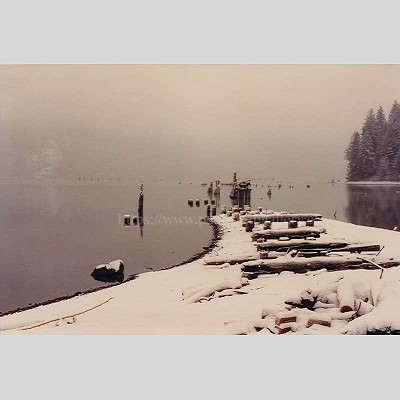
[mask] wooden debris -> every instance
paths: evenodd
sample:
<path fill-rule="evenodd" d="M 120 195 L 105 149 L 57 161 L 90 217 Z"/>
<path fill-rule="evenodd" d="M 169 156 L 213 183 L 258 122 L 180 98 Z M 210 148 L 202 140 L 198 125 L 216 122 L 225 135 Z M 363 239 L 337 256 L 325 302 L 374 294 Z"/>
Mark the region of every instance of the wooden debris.
<path fill-rule="evenodd" d="M 254 221 L 247 221 L 246 224 L 246 232 L 250 232 L 253 231 L 254 227 Z"/>
<path fill-rule="evenodd" d="M 312 325 L 316 324 L 324 326 L 331 327 L 331 323 L 332 319 L 329 315 L 318 314 L 318 315 L 310 317 L 307 323 L 307 328 L 311 327 Z"/>
<path fill-rule="evenodd" d="M 247 220 L 251 220 L 259 222 L 271 221 L 272 222 L 288 222 L 292 220 L 300 221 L 317 220 L 322 220 L 322 214 L 296 214 L 274 213 L 269 214 L 265 214 L 251 215 L 246 216 Z"/>
<path fill-rule="evenodd" d="M 281 237 L 288 237 L 292 239 L 295 239 L 309 237 L 320 237 L 320 233 L 325 233 L 326 231 L 325 229 L 311 228 L 292 228 L 294 229 L 265 230 L 254 232 L 253 231 L 252 238 L 255 240 L 259 238 L 272 239 L 278 239 Z"/>
<path fill-rule="evenodd" d="M 272 225 L 271 221 L 266 221 L 263 223 L 263 227 L 265 231 L 266 230 L 271 229 Z"/>
<path fill-rule="evenodd" d="M 351 311 L 354 311 L 354 306 L 355 300 L 354 291 L 351 284 L 350 280 L 349 280 L 345 278 L 339 282 L 338 290 L 337 288 L 337 294 L 341 313 L 342 312 L 343 313 Z"/>
<path fill-rule="evenodd" d="M 365 315 L 366 314 L 370 312 L 374 309 L 374 306 L 371 304 L 359 299 L 355 299 L 355 308 L 357 316 Z"/>
<path fill-rule="evenodd" d="M 296 314 L 292 311 L 284 311 L 286 312 L 281 312 L 276 315 L 275 322 L 276 325 L 279 325 L 292 322 L 296 322 L 297 318 Z"/>
<path fill-rule="evenodd" d="M 204 263 L 207 265 L 221 265 L 227 263 L 231 265 L 240 264 L 247 261 L 253 261 L 258 259 L 258 256 L 250 255 L 244 255 L 242 256 L 236 255 L 234 256 L 217 256 L 209 257 L 204 259 Z"/>
<path fill-rule="evenodd" d="M 371 243 L 358 243 L 336 242 L 307 241 L 302 240 L 293 240 L 288 243 L 270 242 L 254 243 L 258 250 L 262 250 L 282 252 L 286 252 L 293 249 L 303 250 L 307 249 L 320 250 L 326 250 L 338 252 L 343 252 L 358 253 L 368 251 L 374 252 L 380 250 L 380 245 Z"/>
<path fill-rule="evenodd" d="M 243 263 L 242 271 L 253 274 L 251 278 L 255 278 L 257 275 L 264 274 L 279 273 L 283 271 L 290 271 L 298 273 L 304 273 L 309 271 L 322 269 L 324 268 L 329 271 L 353 269 L 376 269 L 377 267 L 354 257 L 337 257 L 324 256 L 320 257 L 309 258 L 297 257 L 279 257 L 275 259 L 265 259 L 255 260 Z M 400 262 L 396 261 L 387 262 L 379 263 L 380 267 L 387 268 L 394 267 L 400 265 Z"/>
<path fill-rule="evenodd" d="M 276 325 L 275 328 L 278 334 L 284 334 L 292 330 L 292 326 L 290 325 L 286 325 L 280 326 Z"/>

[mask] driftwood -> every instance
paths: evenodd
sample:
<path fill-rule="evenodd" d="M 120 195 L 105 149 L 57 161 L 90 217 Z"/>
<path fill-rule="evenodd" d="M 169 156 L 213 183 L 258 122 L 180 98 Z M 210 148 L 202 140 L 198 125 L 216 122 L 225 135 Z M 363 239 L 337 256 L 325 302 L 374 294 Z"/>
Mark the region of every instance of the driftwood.
<path fill-rule="evenodd" d="M 355 299 L 354 291 L 351 282 L 347 279 L 342 279 L 339 283 L 337 291 L 337 296 L 341 312 L 345 312 L 354 311 L 354 307 Z"/>
<path fill-rule="evenodd" d="M 347 251 L 351 253 L 370 251 L 380 251 L 380 244 L 360 243 L 332 242 L 304 241 L 297 240 L 296 241 L 284 242 L 279 242 L 269 243 L 271 242 L 254 243 L 258 250 L 267 251 L 286 252 L 290 250 L 319 250 L 317 251 L 329 250 L 329 251 L 333 250 L 337 252 L 342 252 Z"/>
<path fill-rule="evenodd" d="M 251 261 L 259 259 L 259 257 L 257 256 L 252 255 L 242 256 L 236 255 L 238 256 L 217 256 L 206 258 L 204 261 L 205 265 L 222 265 L 228 263 L 231 265 L 240 264 L 244 262 Z"/>
<path fill-rule="evenodd" d="M 299 221 L 318 220 L 322 219 L 322 214 L 283 214 L 275 213 L 273 214 L 262 214 L 248 215 L 244 218 L 248 221 L 263 222 L 267 221 L 274 222 L 288 222 L 292 220 L 295 221 Z"/>
<path fill-rule="evenodd" d="M 294 239 L 310 237 L 320 237 L 320 233 L 325 233 L 326 231 L 325 229 L 309 228 L 292 228 L 294 229 L 265 230 L 252 232 L 252 236 L 253 240 L 257 240 L 258 238 L 271 239 L 278 239 L 282 237 L 288 237 Z"/>
<path fill-rule="evenodd" d="M 296 322 L 297 318 L 296 314 L 292 311 L 285 311 L 287 312 L 282 312 L 277 314 L 275 318 L 275 324 L 278 325 L 279 325 L 292 322 Z"/>
<path fill-rule="evenodd" d="M 93 310 L 107 303 L 114 298 L 112 297 L 107 300 L 97 305 L 83 311 L 73 314 L 69 315 L 43 322 L 40 323 L 35 325 L 23 328 L 20 330 L 28 330 L 36 328 L 53 322 L 58 322 L 56 321 L 77 317 L 75 316 L 81 315 L 88 312 Z"/>
<path fill-rule="evenodd" d="M 256 275 L 263 274 L 278 273 L 284 271 L 290 271 L 300 273 L 324 268 L 330 271 L 352 269 L 368 269 L 387 268 L 400 265 L 400 262 L 396 261 L 383 262 L 378 264 L 378 266 L 375 265 L 355 257 L 331 257 L 326 257 L 305 258 L 297 257 L 292 258 L 286 257 L 282 257 L 270 260 L 262 259 L 243 263 L 242 271 L 248 273 L 252 273 Z"/>
<path fill-rule="evenodd" d="M 329 327 L 331 327 L 331 323 L 332 319 L 331 316 L 318 313 L 318 315 L 312 316 L 309 319 L 307 323 L 307 328 L 308 328 L 315 324 L 324 326 Z"/>

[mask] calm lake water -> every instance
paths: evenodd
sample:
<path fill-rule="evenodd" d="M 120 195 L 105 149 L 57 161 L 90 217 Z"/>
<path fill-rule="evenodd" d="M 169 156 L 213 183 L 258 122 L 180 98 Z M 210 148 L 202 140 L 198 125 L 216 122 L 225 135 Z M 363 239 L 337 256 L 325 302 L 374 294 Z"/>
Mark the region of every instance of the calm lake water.
<path fill-rule="evenodd" d="M 142 230 L 136 226 L 126 227 L 121 222 L 121 217 L 125 214 L 137 215 L 137 205 L 140 183 L 134 182 L 117 184 L 96 182 L 76 183 L 6 183 L 0 184 L 0 313 L 35 303 L 107 285 L 92 278 L 91 273 L 96 265 L 122 258 L 125 265 L 125 277 L 151 269 L 158 270 L 182 262 L 209 244 L 212 234 L 211 226 L 200 221 L 206 212 L 203 199 L 208 198 L 206 188 L 197 183 L 160 182 L 144 183 L 144 225 Z M 280 190 L 272 183 L 272 196 L 267 196 L 267 183 L 254 181 L 252 193 L 252 207 L 261 206 L 277 211 L 316 212 L 333 219 L 335 210 L 337 219 L 354 223 L 391 229 L 395 226 L 400 226 L 400 186 L 349 186 L 341 184 L 313 184 L 308 189 L 305 183 L 295 184 L 293 189 L 284 183 Z M 222 186 L 219 203 L 229 205 L 230 186 Z M 189 207 L 186 201 L 190 198 L 202 200 L 201 207 Z"/>

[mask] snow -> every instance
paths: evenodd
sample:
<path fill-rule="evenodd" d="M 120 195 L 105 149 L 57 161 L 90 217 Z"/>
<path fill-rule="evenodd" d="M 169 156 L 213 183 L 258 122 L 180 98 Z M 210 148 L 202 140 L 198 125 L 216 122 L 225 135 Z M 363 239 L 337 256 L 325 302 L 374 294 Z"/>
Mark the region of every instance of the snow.
<path fill-rule="evenodd" d="M 106 268 L 109 270 L 115 270 L 113 271 L 118 272 L 123 264 L 122 260 L 115 260 L 107 264 Z"/>
<path fill-rule="evenodd" d="M 337 296 L 341 311 L 343 312 L 347 311 L 351 311 L 354 310 L 354 306 L 355 298 L 353 288 L 351 283 L 348 279 L 344 278 L 340 282 L 337 289 Z"/>
<path fill-rule="evenodd" d="M 346 184 L 351 185 L 381 185 L 385 186 L 386 185 L 395 186 L 400 185 L 400 182 L 398 181 L 353 181 L 348 181 L 350 182 L 345 182 Z"/>
<path fill-rule="evenodd" d="M 123 265 L 123 264 L 122 260 L 115 260 L 107 264 L 102 264 L 95 267 L 95 270 L 99 270 L 106 269 L 110 271 L 113 271 L 117 273 L 121 268 Z"/>
<path fill-rule="evenodd" d="M 137 279 L 99 291 L 18 313 L 0 317 L 0 334 L 225 334 L 276 334 L 275 324 L 276 316 L 284 311 L 296 314 L 296 322 L 290 322 L 290 331 L 285 335 L 344 334 L 364 334 L 372 330 L 400 329 L 400 267 L 385 269 L 380 280 L 381 270 L 353 270 L 329 272 L 323 269 L 301 274 L 283 272 L 279 274 L 263 275 L 249 281 L 243 277 L 240 264 L 230 265 L 226 262 L 217 266 L 204 265 L 206 257 L 169 270 L 143 273 Z M 385 246 L 379 256 L 367 253 L 362 254 L 376 262 L 391 259 L 400 260 L 400 232 L 361 226 L 325 219 L 315 225 L 327 229 L 320 241 L 339 240 L 363 242 L 375 242 Z M 214 252 L 220 260 L 259 256 L 250 233 L 246 233 L 241 223 L 225 215 L 212 218 L 223 227 L 224 235 Z M 354 311 L 342 313 L 338 301 L 338 292 L 341 281 L 347 281 L 354 293 L 353 304 Z M 286 302 L 291 299 L 299 299 L 306 294 L 318 297 L 313 310 L 289 306 Z M 306 327 L 310 318 L 318 318 L 331 321 L 331 327 L 316 324 Z M 274 224 L 274 228 L 285 228 L 287 224 Z"/>

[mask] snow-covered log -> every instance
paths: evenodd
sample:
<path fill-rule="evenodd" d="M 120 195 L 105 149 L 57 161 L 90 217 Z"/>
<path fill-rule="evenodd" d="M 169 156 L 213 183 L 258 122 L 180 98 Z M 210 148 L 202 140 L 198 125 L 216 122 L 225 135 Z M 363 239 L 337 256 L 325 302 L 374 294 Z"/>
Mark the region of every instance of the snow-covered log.
<path fill-rule="evenodd" d="M 247 255 L 237 256 L 239 255 L 231 256 L 212 256 L 205 259 L 204 262 L 207 265 L 221 265 L 227 263 L 231 265 L 240 264 L 247 261 L 255 260 L 259 259 L 259 255 L 258 254 L 256 255 Z"/>
<path fill-rule="evenodd" d="M 195 303 L 199 301 L 204 298 L 206 299 L 213 295 L 217 292 L 223 291 L 229 289 L 238 289 L 245 285 L 249 283 L 246 278 L 242 278 L 232 281 L 227 280 L 214 284 L 203 287 L 199 290 L 193 293 L 188 297 L 185 298 L 186 303 Z"/>
<path fill-rule="evenodd" d="M 292 229 L 280 229 L 274 230 L 270 229 L 259 231 L 253 232 L 252 237 L 255 240 L 259 238 L 274 239 L 278 239 L 281 237 L 288 237 L 292 239 L 304 238 L 309 237 L 320 237 L 320 234 L 326 232 L 326 230 L 322 228 L 294 228 Z"/>
<path fill-rule="evenodd" d="M 279 325 L 292 322 L 296 322 L 297 318 L 296 313 L 293 311 L 285 311 L 276 314 L 275 323 L 277 325 Z"/>
<path fill-rule="evenodd" d="M 263 222 L 267 221 L 276 222 L 289 222 L 290 220 L 301 221 L 314 220 L 318 220 L 322 219 L 322 214 L 296 214 L 274 213 L 272 214 L 267 214 L 249 215 L 246 217 L 248 220 L 252 220 L 256 222 Z"/>
<path fill-rule="evenodd" d="M 359 299 L 355 299 L 355 310 L 357 314 L 357 316 L 361 316 L 366 314 L 370 312 L 374 309 L 374 306 L 371 304 Z"/>
<path fill-rule="evenodd" d="M 307 324 L 307 328 L 308 328 L 315 324 L 321 325 L 329 327 L 331 326 L 331 323 L 332 319 L 330 315 L 318 313 L 319 314 L 315 313 L 317 315 L 313 315 L 309 317 Z"/>
<path fill-rule="evenodd" d="M 343 313 L 351 311 L 354 311 L 354 306 L 355 300 L 354 291 L 351 283 L 349 279 L 343 278 L 339 283 L 337 291 L 337 295 L 340 308 L 340 311 Z"/>
<path fill-rule="evenodd" d="M 270 251 L 272 250 L 280 252 L 286 252 L 290 249 L 295 249 L 299 250 L 308 249 L 329 250 L 333 250 L 337 252 L 352 252 L 379 251 L 381 247 L 379 244 L 369 243 L 358 243 L 336 242 L 310 241 L 300 240 L 294 240 L 287 243 L 277 242 L 272 242 L 254 243 L 258 250 L 266 250 Z"/>
<path fill-rule="evenodd" d="M 336 256 L 322 256 L 318 257 L 309 258 L 299 257 L 279 257 L 275 259 L 263 259 L 245 262 L 243 264 L 242 271 L 248 273 L 255 275 L 277 273 L 284 271 L 290 271 L 298 273 L 304 273 L 308 271 L 316 270 L 325 268 L 330 271 L 354 269 L 373 269 L 378 268 L 373 265 L 366 263 L 362 260 L 353 256 L 344 257 Z M 381 267 L 386 268 L 398 266 L 400 263 L 396 261 L 378 263 Z"/>

